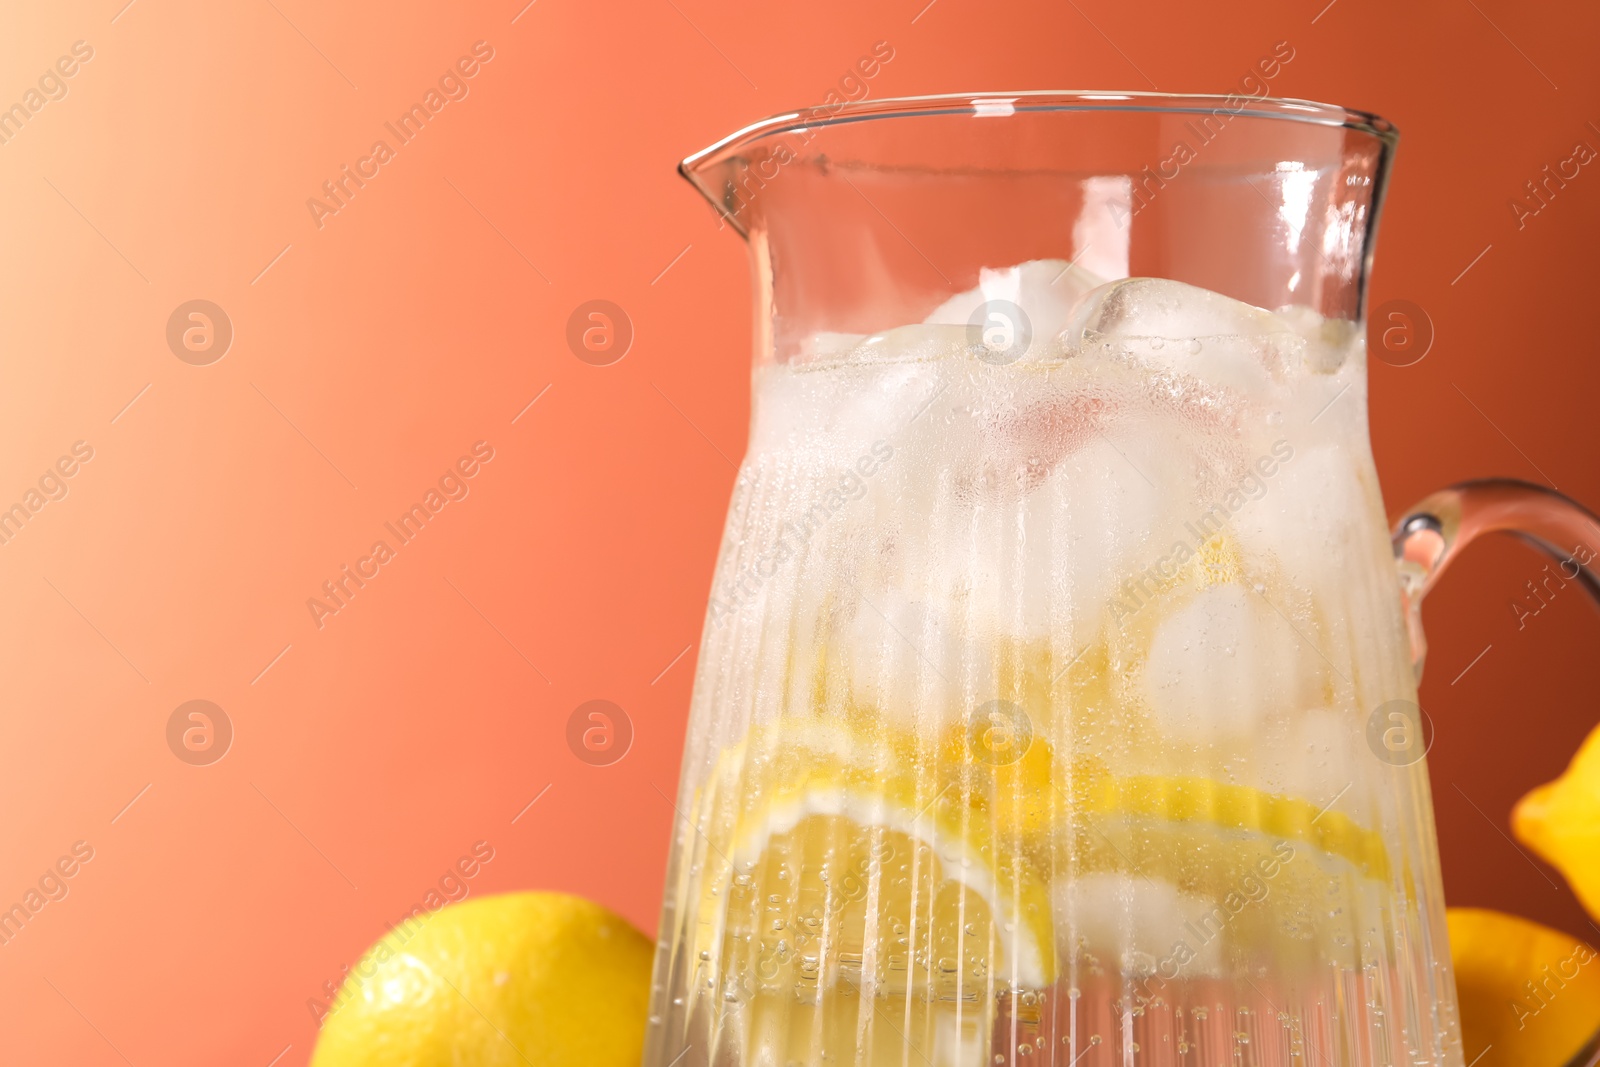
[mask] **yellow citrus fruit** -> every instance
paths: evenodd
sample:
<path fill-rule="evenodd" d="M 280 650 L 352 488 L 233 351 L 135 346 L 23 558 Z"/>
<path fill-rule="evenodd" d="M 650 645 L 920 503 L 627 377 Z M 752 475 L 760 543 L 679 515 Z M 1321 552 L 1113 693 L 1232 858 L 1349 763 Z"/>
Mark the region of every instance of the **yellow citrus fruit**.
<path fill-rule="evenodd" d="M 322 1026 L 311 1067 L 539 1067 L 637 1067 L 642 1055 L 653 954 L 653 944 L 629 923 L 597 904 L 566 894 L 526 892 L 480 898 L 441 909 L 407 931 L 404 924 L 378 941 L 351 971 Z"/>
<path fill-rule="evenodd" d="M 1518 917 L 1483 909 L 1449 908 L 1448 927 L 1461 1015 L 1464 1057 L 1478 1067 L 1564 1067 L 1600 1029 L 1600 957 L 1593 948 L 1565 934 Z"/>
<path fill-rule="evenodd" d="M 1565 772 L 1554 781 L 1534 789 L 1519 801 L 1512 813 L 1512 827 L 1517 838 L 1562 872 L 1588 913 L 1600 920 L 1600 727 L 1587 737 Z"/>
<path fill-rule="evenodd" d="M 818 720 L 796 719 L 754 726 L 744 740 L 726 750 L 696 805 L 707 830 L 720 839 L 708 846 L 731 867 L 726 887 L 712 879 L 700 904 L 701 952 L 766 940 L 803 960 L 810 930 L 830 921 L 834 937 L 879 960 L 947 958 L 973 984 L 985 971 L 1023 988 L 1044 988 L 1059 975 L 1049 885 L 1053 879 L 1110 871 L 1225 893 L 1260 863 L 1273 841 L 1303 843 L 1325 862 L 1343 861 L 1358 874 L 1382 881 L 1390 874 L 1382 837 L 1346 816 L 1305 801 L 1198 777 L 1143 775 L 1115 777 L 1089 755 L 1058 762 L 1047 739 L 1028 735 L 1019 743 L 1002 717 L 998 724 L 956 725 L 920 744 L 908 731 L 868 731 Z M 835 900 L 839 914 L 811 913 L 820 900 Z M 1281 884 L 1284 891 L 1317 873 L 1308 868 Z M 806 975 L 810 983 L 852 976 Z"/>
<path fill-rule="evenodd" d="M 767 1049 L 775 1062 L 817 1062 L 831 1055 L 871 1064 L 981 1062 L 1001 989 L 1017 995 L 1022 1006 L 1063 976 L 1066 951 L 1098 968 L 1089 920 L 1071 945 L 1060 941 L 1058 896 L 1082 885 L 1172 886 L 1171 895 L 1224 903 L 1245 887 L 1273 877 L 1274 908 L 1238 919 L 1232 933 L 1243 943 L 1270 943 L 1294 900 L 1314 905 L 1326 895 L 1329 876 L 1386 882 L 1392 871 L 1381 837 L 1345 815 L 1304 801 L 1194 776 L 1115 775 L 1102 759 L 1082 753 L 1063 759 L 1017 705 L 998 700 L 969 719 L 922 731 L 851 716 L 792 716 L 753 725 L 739 742 L 724 749 L 693 802 L 697 857 L 707 870 L 693 926 L 695 982 L 743 1005 L 724 1040 L 731 1050 Z"/>
<path fill-rule="evenodd" d="M 972 806 L 990 802 L 948 775 L 941 781 L 918 773 L 917 762 L 893 743 L 870 744 L 842 729 L 806 723 L 754 730 L 744 746 L 724 754 L 724 762 L 744 766 L 755 749 L 762 767 L 744 782 L 744 815 L 736 823 L 729 857 L 735 875 L 729 895 L 709 904 L 716 928 L 737 921 L 740 890 L 770 883 L 790 885 L 789 913 L 767 917 L 802 933 L 822 920 L 805 912 L 810 901 L 831 896 L 843 902 L 834 937 L 880 959 L 933 954 L 972 960 L 980 968 L 1015 969 L 1022 983 L 1042 987 L 1055 977 L 1047 891 L 1041 878 L 995 837 L 1008 832 L 992 819 L 974 818 Z M 896 918 L 919 913 L 928 913 L 904 945 L 894 933 Z M 871 895 L 865 890 L 874 872 L 892 872 Z M 987 934 L 992 928 L 999 943 L 991 956 Z M 882 943 L 864 944 L 870 930 Z"/>
<path fill-rule="evenodd" d="M 707 842 L 727 864 L 705 887 L 697 927 L 705 980 L 738 992 L 744 1007 L 720 1040 L 774 1063 L 818 1063 L 830 1058 L 876 1064 L 977 1062 L 993 1002 L 973 999 L 996 980 L 1024 988 L 1044 988 L 1057 974 L 1047 886 L 1013 844 L 1022 831 L 986 814 L 1004 777 L 982 763 L 938 761 L 905 736 L 865 735 L 834 724 L 805 721 L 755 727 L 742 743 L 727 750 L 698 807 L 725 816 L 707 820 L 723 845 Z M 863 1000 L 877 1009 L 861 1015 Z"/>

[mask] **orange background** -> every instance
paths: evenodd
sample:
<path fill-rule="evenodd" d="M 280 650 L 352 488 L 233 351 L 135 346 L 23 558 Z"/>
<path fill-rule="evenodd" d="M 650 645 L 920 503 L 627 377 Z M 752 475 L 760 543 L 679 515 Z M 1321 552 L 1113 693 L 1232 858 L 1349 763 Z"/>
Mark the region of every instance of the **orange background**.
<path fill-rule="evenodd" d="M 1051 88 L 1229 91 L 1282 39 L 1296 50 L 1271 90 L 1385 113 L 1404 131 L 1375 270 L 1373 304 L 1407 298 L 1426 309 L 1437 335 L 1426 359 L 1403 369 L 1372 361 L 1372 432 L 1391 512 L 1449 481 L 1496 473 L 1540 480 L 1600 504 L 1593 400 L 1595 247 L 1600 247 L 1600 164 L 1590 164 L 1519 231 L 1508 201 L 1582 139 L 1600 148 L 1600 9 L 1473 0 L 1180 4 L 817 3 L 764 7 L 719 0 L 312 4 L 304 0 L 71 0 L 0 13 L 0 107 L 19 99 L 79 39 L 95 53 L 0 151 L 0 507 L 10 506 L 81 439 L 95 454 L 0 552 L 0 908 L 11 904 L 80 839 L 95 855 L 0 953 L 0 1062 L 86 1064 L 304 1064 L 317 1032 L 306 1003 L 481 839 L 495 850 L 470 892 L 549 887 L 592 896 L 654 930 L 694 660 L 718 538 L 748 415 L 749 301 L 743 248 L 673 170 L 679 158 L 758 116 L 823 99 L 880 40 L 894 48 L 870 95 Z M 1594 938 L 1561 880 L 1504 837 L 1513 799 L 1559 771 L 1597 716 L 1591 672 L 1600 625 L 1574 585 L 1519 631 L 1509 604 L 1542 561 L 1507 540 L 1473 550 L 1428 605 L 1433 658 L 1422 697 L 1438 729 L 1431 763 L 1451 900 L 1517 911 Z M 319 630 L 305 604 L 480 439 L 495 450 L 469 487 Z M 454 100 L 319 229 L 306 205 L 480 39 L 494 51 Z M 634 723 L 633 748 L 614 766 L 586 766 L 567 747 L 567 717 L 592 697 L 616 701 Z M 636 334 L 625 359 L 604 368 L 579 362 L 564 340 L 569 314 L 592 298 L 624 307 Z M 174 308 L 199 297 L 223 307 L 236 335 L 221 361 L 198 367 L 177 359 L 164 336 Z M 193 698 L 220 705 L 236 734 L 221 762 L 188 766 L 166 746 L 168 717 Z"/>

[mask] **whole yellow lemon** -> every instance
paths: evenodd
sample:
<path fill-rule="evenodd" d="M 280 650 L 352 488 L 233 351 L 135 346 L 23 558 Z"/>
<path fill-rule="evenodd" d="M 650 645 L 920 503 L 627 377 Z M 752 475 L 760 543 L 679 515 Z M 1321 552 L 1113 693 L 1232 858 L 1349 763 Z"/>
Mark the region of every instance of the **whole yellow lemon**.
<path fill-rule="evenodd" d="M 1450 943 L 1460 1007 L 1464 1057 L 1478 1067 L 1564 1067 L 1600 1028 L 1600 954 L 1586 944 L 1566 934 L 1517 917 L 1485 909 L 1452 908 L 1447 911 Z"/>
<path fill-rule="evenodd" d="M 525 892 L 488 897 L 453 905 L 396 928 L 377 942 L 351 971 L 323 1023 L 311 1067 L 637 1067 L 642 1056 L 654 946 L 641 932 L 607 909 L 583 899 L 559 893 Z"/>
<path fill-rule="evenodd" d="M 1554 781 L 1534 789 L 1519 801 L 1512 813 L 1512 828 L 1516 837 L 1561 871 L 1590 915 L 1600 920 L 1600 728 L 1596 728 L 1587 738 L 1564 773 Z"/>

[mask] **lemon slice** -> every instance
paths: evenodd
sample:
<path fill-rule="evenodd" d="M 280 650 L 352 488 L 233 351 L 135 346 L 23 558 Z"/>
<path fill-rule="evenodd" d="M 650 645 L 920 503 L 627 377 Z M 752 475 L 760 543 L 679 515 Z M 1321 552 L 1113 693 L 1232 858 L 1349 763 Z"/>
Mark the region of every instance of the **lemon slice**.
<path fill-rule="evenodd" d="M 872 739 L 831 727 L 791 723 L 783 728 L 756 729 L 729 762 L 741 765 L 746 794 L 727 856 L 733 873 L 717 919 L 723 945 L 755 943 L 757 982 L 793 963 L 802 989 L 844 983 L 872 987 L 879 995 L 968 996 L 995 985 L 1039 989 L 1055 979 L 1048 887 L 1025 859 L 1018 832 L 1008 836 L 987 808 L 994 802 L 967 764 L 940 763 L 934 775 L 919 774 L 905 744 Z"/>
<path fill-rule="evenodd" d="M 701 951 L 721 953 L 721 974 L 753 974 L 815 990 L 846 981 L 895 995 L 942 996 L 988 988 L 1041 989 L 1059 974 L 1050 884 L 1098 873 L 1118 873 L 1166 882 L 1221 899 L 1266 861 L 1274 871 L 1275 842 L 1304 846 L 1317 863 L 1297 865 L 1279 889 L 1309 896 L 1331 876 L 1384 884 L 1392 871 L 1382 836 L 1344 813 L 1322 809 L 1308 801 L 1198 776 L 1112 775 L 1095 756 L 1058 761 L 1044 738 L 1032 738 L 1022 756 L 996 766 L 974 757 L 970 734 L 954 727 L 923 751 L 906 734 L 872 734 L 810 719 L 758 727 L 723 755 L 704 802 L 725 812 L 706 821 L 728 827 L 718 851 L 729 865 L 725 893 L 711 880 L 701 902 Z"/>
<path fill-rule="evenodd" d="M 751 729 L 744 740 L 724 751 L 698 802 L 710 866 L 700 899 L 697 928 L 701 983 L 718 1001 L 712 1061 L 815 1062 L 830 1057 L 874 1067 L 903 1067 L 907 1057 L 938 1067 L 964 1067 L 985 1062 L 993 1024 L 1006 991 L 1046 988 L 1057 977 L 1048 889 L 1026 858 L 1022 830 L 995 819 L 994 776 L 971 760 L 946 758 L 938 742 L 921 749 L 905 733 L 874 733 L 821 720 L 795 719 Z"/>
<path fill-rule="evenodd" d="M 1197 776 L 1136 775 L 1119 778 L 1104 777 L 1083 789 L 1083 810 L 1093 814 L 1137 818 L 1304 843 L 1325 856 L 1343 859 L 1364 877 L 1384 882 L 1390 875 L 1390 865 L 1382 836 L 1341 812 L 1322 810 L 1308 801 Z"/>
<path fill-rule="evenodd" d="M 918 734 L 847 713 L 829 717 L 794 716 L 755 726 L 722 753 L 694 803 L 704 844 L 695 938 L 697 983 L 716 1004 L 715 1042 L 737 1058 L 756 1048 L 799 1063 L 854 1049 L 861 1064 L 901 1064 L 907 1044 L 931 1065 L 981 1063 L 995 1021 L 1053 987 L 1068 968 L 1093 976 L 1106 961 L 1129 976 L 1151 973 L 1176 938 L 1203 936 L 1204 950 L 1182 964 L 1183 978 L 1217 977 L 1236 951 L 1313 972 L 1327 960 L 1352 955 L 1348 918 L 1328 917 L 1318 903 L 1341 881 L 1357 897 L 1351 914 L 1375 915 L 1382 907 L 1392 867 L 1380 835 L 1346 815 L 1288 796 L 1193 775 L 1115 774 L 1096 756 L 1058 757 L 1049 740 L 998 717 L 992 726 L 952 724 Z"/>

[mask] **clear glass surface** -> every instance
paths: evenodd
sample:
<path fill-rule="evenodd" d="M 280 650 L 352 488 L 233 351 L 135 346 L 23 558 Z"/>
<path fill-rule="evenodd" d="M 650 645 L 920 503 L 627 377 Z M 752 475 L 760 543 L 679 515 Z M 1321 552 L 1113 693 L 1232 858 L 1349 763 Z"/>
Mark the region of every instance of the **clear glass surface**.
<path fill-rule="evenodd" d="M 1383 119 L 1305 102 L 1125 94 L 1016 94 L 878 102 L 775 117 L 686 160 L 683 171 L 749 242 L 756 300 L 752 439 L 736 484 L 701 647 L 660 936 L 646 1067 L 712 1065 L 1462 1064 L 1407 611 L 1367 439 L 1363 305 L 1374 227 L 1396 134 Z"/>

